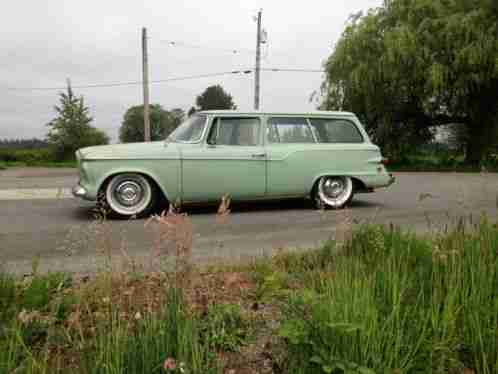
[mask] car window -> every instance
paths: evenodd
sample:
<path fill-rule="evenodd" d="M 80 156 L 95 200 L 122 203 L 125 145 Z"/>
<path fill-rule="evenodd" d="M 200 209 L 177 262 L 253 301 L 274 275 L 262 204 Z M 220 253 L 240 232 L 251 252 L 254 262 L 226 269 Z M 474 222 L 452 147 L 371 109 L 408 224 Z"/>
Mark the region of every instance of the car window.
<path fill-rule="evenodd" d="M 206 123 L 206 115 L 193 115 L 188 118 L 178 127 L 171 133 L 167 139 L 168 141 L 179 142 L 194 142 L 199 141 L 203 133 Z"/>
<path fill-rule="evenodd" d="M 309 125 L 307 119 L 291 117 L 287 118 L 283 117 L 274 117 L 269 119 L 267 130 L 267 140 L 272 143 L 314 143 L 315 141 Z"/>
<path fill-rule="evenodd" d="M 219 117 L 214 120 L 208 140 L 208 144 L 225 145 L 254 146 L 259 144 L 259 140 L 260 122 L 259 118 L 237 118 Z"/>
<path fill-rule="evenodd" d="M 356 125 L 352 121 L 341 119 L 311 118 L 309 119 L 319 143 L 362 143 L 364 140 Z"/>

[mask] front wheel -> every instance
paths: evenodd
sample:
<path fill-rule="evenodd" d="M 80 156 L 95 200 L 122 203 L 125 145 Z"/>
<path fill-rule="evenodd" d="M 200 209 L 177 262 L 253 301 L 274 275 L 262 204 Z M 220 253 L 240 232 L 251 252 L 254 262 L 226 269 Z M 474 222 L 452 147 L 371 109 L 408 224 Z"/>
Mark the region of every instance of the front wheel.
<path fill-rule="evenodd" d="M 352 200 L 354 193 L 354 187 L 352 179 L 346 176 L 323 176 L 318 182 L 316 190 L 316 199 L 319 206 L 330 207 L 334 209 L 339 209 L 343 207 Z"/>
<path fill-rule="evenodd" d="M 126 173 L 113 176 L 105 187 L 104 194 L 106 206 L 110 209 L 113 214 L 119 217 L 129 218 L 132 217 L 141 217 L 145 216 L 153 210 L 156 201 L 157 195 L 155 188 L 146 177 L 139 174 L 131 173 Z"/>

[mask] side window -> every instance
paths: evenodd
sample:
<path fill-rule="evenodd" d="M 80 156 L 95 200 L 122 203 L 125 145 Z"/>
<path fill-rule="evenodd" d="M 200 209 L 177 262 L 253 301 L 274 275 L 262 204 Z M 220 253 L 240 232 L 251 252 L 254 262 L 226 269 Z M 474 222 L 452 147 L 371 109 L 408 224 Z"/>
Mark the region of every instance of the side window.
<path fill-rule="evenodd" d="M 364 142 L 363 137 L 356 126 L 352 121 L 341 119 L 311 118 L 310 122 L 320 143 L 360 143 Z"/>
<path fill-rule="evenodd" d="M 259 140 L 260 122 L 259 118 L 243 118 L 217 117 L 214 121 L 209 134 L 208 141 L 209 144 L 222 145 L 254 146 L 259 145 Z"/>
<path fill-rule="evenodd" d="M 309 125 L 307 119 L 303 118 L 297 118 L 291 117 L 287 118 L 283 117 L 274 117 L 269 119 L 267 131 L 267 140 L 272 143 L 314 143 L 315 141 Z"/>

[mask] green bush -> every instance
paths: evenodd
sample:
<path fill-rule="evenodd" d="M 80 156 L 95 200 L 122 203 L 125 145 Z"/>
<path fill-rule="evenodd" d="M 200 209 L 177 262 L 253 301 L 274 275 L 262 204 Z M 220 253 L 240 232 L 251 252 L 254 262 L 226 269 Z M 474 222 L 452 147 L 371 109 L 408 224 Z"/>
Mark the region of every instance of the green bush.
<path fill-rule="evenodd" d="M 55 155 L 52 149 L 48 148 L 43 148 L 41 149 L 0 149 L 0 161 L 9 162 L 16 162 L 23 163 L 27 165 L 34 165 L 47 162 L 55 162 Z"/>

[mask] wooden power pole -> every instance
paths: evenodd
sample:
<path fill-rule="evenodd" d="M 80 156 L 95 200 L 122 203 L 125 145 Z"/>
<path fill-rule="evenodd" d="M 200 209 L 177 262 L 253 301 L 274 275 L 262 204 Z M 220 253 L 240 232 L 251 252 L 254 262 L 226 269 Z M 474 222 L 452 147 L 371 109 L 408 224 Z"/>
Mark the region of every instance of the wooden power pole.
<path fill-rule="evenodd" d="M 149 84 L 148 63 L 147 40 L 147 30 L 144 26 L 142 29 L 142 47 L 143 69 L 143 93 L 144 105 L 144 141 L 149 142 L 151 141 L 150 134 L 150 125 L 149 102 Z"/>
<path fill-rule="evenodd" d="M 261 53 L 261 22 L 262 12 L 261 8 L 258 12 L 257 21 L 257 33 L 256 52 L 255 75 L 255 84 L 254 109 L 259 111 L 260 99 L 260 75 Z"/>

